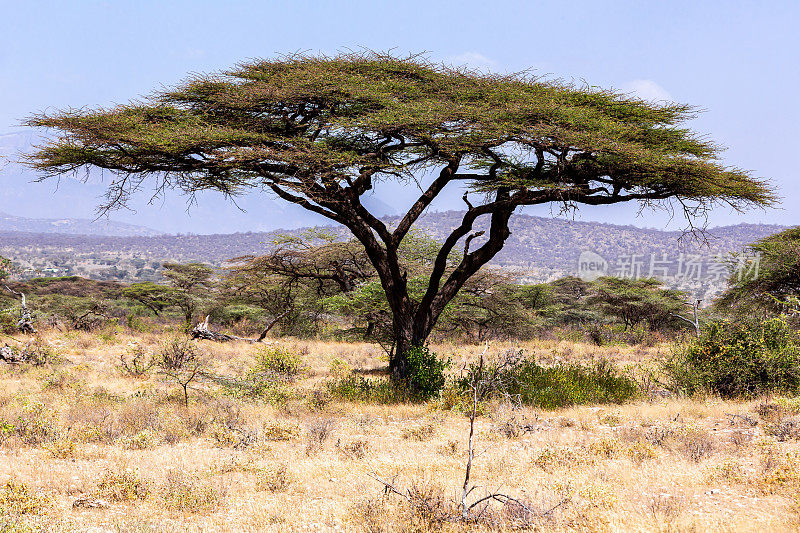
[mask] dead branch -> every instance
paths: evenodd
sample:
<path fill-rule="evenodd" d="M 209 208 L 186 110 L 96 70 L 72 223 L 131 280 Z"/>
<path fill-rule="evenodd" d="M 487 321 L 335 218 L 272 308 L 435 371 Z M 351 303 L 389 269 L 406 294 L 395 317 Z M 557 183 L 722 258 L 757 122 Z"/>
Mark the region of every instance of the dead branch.
<path fill-rule="evenodd" d="M 30 334 L 35 334 L 36 332 L 35 328 L 33 327 L 32 318 L 29 308 L 27 306 L 26 297 L 24 293 L 13 290 L 7 285 L 3 286 L 10 292 L 21 299 L 21 304 L 22 314 L 20 319 L 17 324 L 17 327 L 21 333 Z"/>
<path fill-rule="evenodd" d="M 291 309 L 287 309 L 282 313 L 275 317 L 265 328 L 256 340 L 255 342 L 262 342 L 266 337 L 268 333 L 279 321 L 285 317 L 290 313 Z"/>
<path fill-rule="evenodd" d="M 692 304 L 693 310 L 693 320 L 685 317 L 679 314 L 673 313 L 671 315 L 676 318 L 680 319 L 690 324 L 694 327 L 697 338 L 700 336 L 700 323 L 698 317 L 698 309 L 700 304 L 702 300 L 697 300 Z"/>

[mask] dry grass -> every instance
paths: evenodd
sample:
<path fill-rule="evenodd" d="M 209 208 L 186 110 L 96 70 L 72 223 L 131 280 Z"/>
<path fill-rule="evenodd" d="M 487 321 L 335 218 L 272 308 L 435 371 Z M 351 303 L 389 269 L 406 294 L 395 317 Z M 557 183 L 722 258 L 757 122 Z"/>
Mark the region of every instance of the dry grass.
<path fill-rule="evenodd" d="M 120 368 L 120 356 L 134 349 L 153 355 L 170 339 L 169 333 L 140 335 L 49 332 L 42 337 L 65 358 L 61 365 L 39 368 L 2 367 L 0 379 L 0 530 L 106 531 L 451 531 L 501 529 L 530 520 L 539 531 L 785 531 L 800 528 L 800 447 L 796 423 L 800 405 L 796 400 L 762 398 L 749 402 L 654 397 L 619 406 L 583 406 L 551 411 L 491 404 L 476 424 L 476 459 L 471 480 L 487 491 L 500 491 L 525 501 L 525 506 L 493 506 L 479 525 L 439 521 L 460 496 L 466 450 L 467 421 L 463 414 L 426 405 L 380 405 L 334 401 L 320 392 L 335 359 L 364 372 L 378 373 L 387 365 L 380 350 L 372 345 L 283 340 L 279 343 L 302 354 L 306 371 L 290 385 L 291 396 L 278 402 L 224 395 L 216 384 L 205 383 L 190 391 L 190 405 L 184 406 L 173 385 L 153 372 L 135 375 Z M 546 341 L 522 344 L 542 360 L 580 361 L 603 356 L 627 366 L 654 360 L 669 347 L 626 348 Z M 201 342 L 196 348 L 216 375 L 242 375 L 257 362 L 257 347 L 242 343 L 219 345 Z M 474 358 L 483 347 L 441 345 L 433 348 L 459 365 Z M 415 497 L 411 500 L 388 496 L 370 474 L 389 480 Z M 101 498 L 108 506 L 73 509 L 72 503 L 82 498 Z"/>

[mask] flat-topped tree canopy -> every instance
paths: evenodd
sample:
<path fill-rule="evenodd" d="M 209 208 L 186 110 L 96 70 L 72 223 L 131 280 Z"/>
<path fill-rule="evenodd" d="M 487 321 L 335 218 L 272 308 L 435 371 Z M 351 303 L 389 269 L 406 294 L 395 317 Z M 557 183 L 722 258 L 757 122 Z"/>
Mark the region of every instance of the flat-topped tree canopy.
<path fill-rule="evenodd" d="M 30 156 L 29 163 L 50 176 L 94 166 L 115 172 L 103 209 L 120 206 L 151 177 L 156 191 L 175 187 L 189 194 L 208 189 L 235 196 L 250 188 L 261 188 L 347 226 L 364 246 L 376 269 L 395 315 L 398 353 L 423 341 L 441 311 L 468 278 L 499 251 L 508 235 L 508 218 L 517 206 L 559 202 L 568 207 L 635 201 L 647 203 L 677 200 L 686 206 L 706 208 L 722 202 L 738 209 L 775 201 L 768 183 L 718 161 L 720 147 L 683 126 L 697 111 L 685 104 L 647 102 L 621 93 L 540 79 L 527 74 L 493 74 L 434 64 L 422 56 L 397 57 L 372 51 L 327 57 L 300 54 L 245 63 L 218 75 L 195 75 L 173 90 L 160 91 L 145 101 L 108 109 L 64 111 L 31 117 L 27 125 L 58 129 L 60 136 Z M 453 184 L 467 185 L 482 201 L 473 204 L 465 194 L 466 213 L 461 225 L 446 239 L 431 269 L 429 290 L 421 301 L 410 301 L 396 249 L 416 220 L 446 186 Z M 433 173 L 431 182 L 395 227 L 389 228 L 362 205 L 359 198 L 381 180 L 418 178 Z M 489 232 L 470 249 L 473 222 L 482 214 L 492 217 Z M 455 267 L 446 259 L 463 238 L 465 254 Z M 394 369 L 404 365 L 401 354 L 391 363 Z"/>

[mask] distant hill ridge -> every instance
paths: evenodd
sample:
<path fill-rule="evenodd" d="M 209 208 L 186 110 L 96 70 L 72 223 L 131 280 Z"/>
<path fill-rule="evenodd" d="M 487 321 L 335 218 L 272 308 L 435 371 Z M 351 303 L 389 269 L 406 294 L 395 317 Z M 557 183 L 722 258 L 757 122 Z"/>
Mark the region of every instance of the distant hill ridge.
<path fill-rule="evenodd" d="M 243 255 L 267 253 L 278 234 L 297 234 L 305 230 L 199 235 L 180 235 L 160 234 L 141 227 L 113 224 L 113 230 L 129 231 L 133 235 L 113 236 L 97 231 L 90 235 L 76 234 L 81 224 L 54 225 L 52 220 L 46 222 L 48 232 L 8 230 L 0 214 L 0 254 L 40 270 L 44 267 L 57 267 L 59 272 L 82 275 L 99 279 L 115 279 L 129 281 L 143 279 L 160 279 L 158 272 L 162 261 L 200 261 L 218 265 L 229 259 Z M 706 233 L 707 243 L 701 244 L 677 231 L 667 231 L 629 226 L 522 215 L 515 215 L 510 222 L 511 234 L 504 247 L 491 264 L 528 273 L 531 280 L 545 280 L 575 273 L 579 255 L 586 250 L 599 254 L 612 264 L 616 258 L 662 256 L 676 257 L 680 254 L 696 254 L 709 257 L 740 251 L 756 240 L 783 230 L 783 226 L 759 224 L 740 224 L 709 229 Z M 441 241 L 460 223 L 463 213 L 454 211 L 427 213 L 416 224 L 420 231 Z M 343 227 L 320 227 L 342 239 L 349 238 L 349 232 Z M 487 220 L 475 225 L 475 230 L 488 229 Z M 390 226 L 397 222 L 398 217 L 383 219 Z M 65 228 L 72 230 L 54 233 Z"/>
<path fill-rule="evenodd" d="M 92 235 L 129 237 L 134 236 L 156 236 L 164 233 L 147 227 L 101 219 L 96 220 L 72 218 L 54 219 L 43 219 L 15 216 L 0 212 L 0 232 L 52 233 L 74 235 Z"/>

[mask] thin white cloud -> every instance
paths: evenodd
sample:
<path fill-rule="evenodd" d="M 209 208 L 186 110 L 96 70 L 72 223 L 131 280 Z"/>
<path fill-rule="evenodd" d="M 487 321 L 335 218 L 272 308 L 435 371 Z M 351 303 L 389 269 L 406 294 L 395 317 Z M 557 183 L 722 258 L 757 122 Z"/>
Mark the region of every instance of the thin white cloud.
<path fill-rule="evenodd" d="M 670 93 L 654 81 L 647 79 L 636 79 L 622 85 L 621 90 L 627 93 L 630 93 L 639 98 L 650 101 L 672 101 L 674 100 Z"/>
<path fill-rule="evenodd" d="M 465 52 L 455 56 L 451 56 L 447 58 L 447 62 L 457 66 L 465 66 L 476 69 L 483 70 L 492 70 L 496 65 L 495 61 L 477 52 Z"/>

